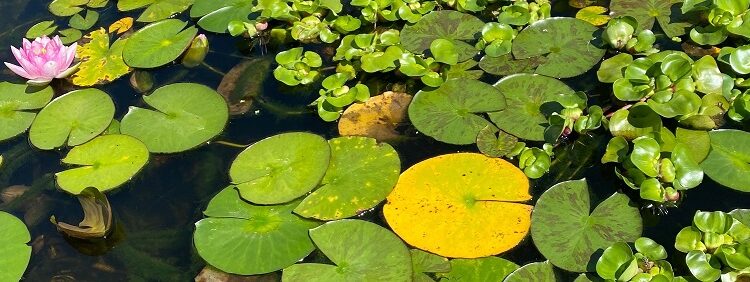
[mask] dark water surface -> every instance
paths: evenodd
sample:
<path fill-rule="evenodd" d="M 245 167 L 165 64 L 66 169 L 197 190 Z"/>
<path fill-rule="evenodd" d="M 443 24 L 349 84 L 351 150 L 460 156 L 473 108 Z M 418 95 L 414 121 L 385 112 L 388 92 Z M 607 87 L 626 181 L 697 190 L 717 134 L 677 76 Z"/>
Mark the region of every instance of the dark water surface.
<path fill-rule="evenodd" d="M 86 242 L 67 239 L 55 230 L 48 218 L 54 214 L 59 220 L 75 224 L 81 220 L 82 213 L 77 199 L 62 192 L 55 187 L 53 174 L 66 168 L 59 163 L 65 152 L 34 150 L 28 145 L 27 136 L 23 136 L 0 143 L 0 152 L 6 153 L 5 165 L 0 173 L 0 189 L 14 185 L 22 185 L 31 187 L 18 202 L 0 203 L 0 210 L 8 211 L 23 219 L 31 230 L 33 245 L 32 259 L 25 276 L 27 281 L 190 281 L 206 265 L 195 253 L 192 243 L 193 224 L 202 217 L 201 213 L 210 198 L 229 183 L 227 172 L 232 159 L 242 150 L 213 143 L 185 153 L 152 156 L 151 162 L 135 179 L 108 195 L 117 223 L 115 232 L 108 241 Z M 268 75 L 262 95 L 274 104 L 295 109 L 291 115 L 258 106 L 246 116 L 232 119 L 226 130 L 217 140 L 248 144 L 278 133 L 293 131 L 313 132 L 329 138 L 337 136 L 336 124 L 322 122 L 313 111 L 305 111 L 303 106 L 315 99 L 316 88 L 291 90 L 280 86 Z M 700 187 L 690 191 L 679 209 L 671 209 L 667 215 L 653 217 L 651 209 L 643 209 L 646 226 L 644 235 L 656 240 L 667 248 L 677 275 L 688 274 L 683 255 L 672 248 L 674 237 L 681 228 L 690 224 L 695 210 L 729 210 L 749 207 L 750 196 L 724 188 L 707 178 Z M 535 182 L 531 192 L 535 199 L 550 186 L 561 181 L 587 177 L 597 202 L 617 191 L 625 191 L 634 199 L 639 198 L 615 177 L 611 167 L 596 165 L 607 139 L 601 134 L 580 137 L 557 149 L 558 157 L 550 174 Z M 26 30 L 37 22 L 54 18 L 46 9 L 47 0 L 1 0 L 0 5 L 0 60 L 14 62 L 8 46 L 19 45 Z M 208 35 L 212 50 L 206 62 L 221 71 L 226 72 L 247 57 L 262 57 L 264 49 L 255 48 L 246 53 L 248 41 L 221 35 Z M 403 169 L 432 156 L 459 151 L 477 151 L 474 146 L 459 147 L 446 145 L 418 135 L 407 142 L 393 144 L 400 154 Z M 195 82 L 216 88 L 222 79 L 221 75 L 202 67 L 188 70 L 176 64 L 152 70 L 157 86 L 178 82 Z M 122 118 L 129 106 L 142 104 L 140 97 L 130 86 L 126 77 L 100 88 L 111 95 L 117 104 L 116 118 Z M 581 77 L 566 81 L 577 90 L 587 91 L 595 103 L 607 101 L 609 85 L 583 85 L 581 81 L 597 81 L 593 71 Z M 519 264 L 543 260 L 528 237 L 520 246 L 502 256 Z M 111 0 L 96 26 L 105 26 L 125 16 L 138 16 L 118 12 Z M 384 225 L 379 208 L 360 216 Z M 9 71 L 2 67 L 0 79 L 21 82 Z M 308 260 L 321 261 L 325 258 L 315 251 Z M 59 83 L 56 90 L 58 95 L 71 89 Z M 55 18 L 64 26 L 68 19 Z M 268 48 L 267 52 L 273 54 L 275 50 Z"/>

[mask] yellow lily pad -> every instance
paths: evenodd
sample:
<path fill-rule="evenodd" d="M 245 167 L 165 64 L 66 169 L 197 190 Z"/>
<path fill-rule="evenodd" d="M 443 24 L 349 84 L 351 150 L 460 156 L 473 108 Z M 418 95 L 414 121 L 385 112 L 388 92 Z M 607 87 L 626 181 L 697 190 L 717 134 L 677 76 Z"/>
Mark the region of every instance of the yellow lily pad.
<path fill-rule="evenodd" d="M 124 33 L 132 28 L 134 20 L 132 17 L 125 17 L 111 24 L 108 29 L 109 33 L 113 33 L 116 32 L 116 34 L 120 34 Z"/>
<path fill-rule="evenodd" d="M 397 139 L 402 135 L 395 129 L 407 119 L 407 110 L 413 96 L 404 93 L 392 92 L 389 91 L 369 99 L 364 103 L 353 104 L 345 110 L 338 124 L 339 133 L 343 136 L 363 136 L 375 138 L 379 141 L 388 141 Z"/>
<path fill-rule="evenodd" d="M 109 35 L 103 27 L 92 32 L 83 38 L 89 42 L 79 47 L 76 52 L 76 57 L 81 59 L 81 65 L 71 81 L 76 85 L 83 86 L 90 86 L 108 83 L 132 71 L 129 66 L 125 64 L 122 55 L 126 40 L 128 39 L 117 39 L 110 47 L 110 40 Z"/>
<path fill-rule="evenodd" d="M 396 186 L 389 196 L 383 210 L 386 220 L 390 226 L 404 241 L 413 246 L 442 256 L 456 258 L 475 258 L 495 255 L 506 251 L 518 245 L 526 236 L 529 231 L 532 206 L 523 203 L 531 199 L 528 179 L 521 170 L 504 160 L 473 153 L 459 153 L 439 156 L 421 162 L 411 167 L 402 174 Z"/>
<path fill-rule="evenodd" d="M 596 26 L 601 26 L 609 22 L 610 16 L 606 14 L 608 10 L 606 7 L 598 6 L 589 6 L 583 8 L 576 13 L 576 18 L 590 23 Z"/>

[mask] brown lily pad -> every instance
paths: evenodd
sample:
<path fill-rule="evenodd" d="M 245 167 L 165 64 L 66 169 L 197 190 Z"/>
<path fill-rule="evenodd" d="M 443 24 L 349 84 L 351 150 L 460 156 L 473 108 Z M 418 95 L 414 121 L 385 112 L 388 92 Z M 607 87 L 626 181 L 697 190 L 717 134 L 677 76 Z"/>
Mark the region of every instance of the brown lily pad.
<path fill-rule="evenodd" d="M 263 89 L 263 84 L 270 72 L 270 68 L 273 61 L 273 57 L 268 56 L 266 57 L 255 58 L 243 61 L 234 67 L 225 75 L 216 91 L 223 96 L 227 102 L 230 110 L 230 115 L 241 115 L 247 113 L 252 107 L 254 98 L 260 95 Z"/>
<path fill-rule="evenodd" d="M 408 107 L 413 97 L 405 93 L 392 92 L 390 91 L 377 96 L 370 98 L 367 102 L 363 103 L 354 104 L 345 110 L 338 124 L 339 133 L 343 136 L 364 136 L 374 138 L 380 141 L 388 141 L 398 139 L 401 135 L 396 129 L 401 124 L 406 121 Z"/>

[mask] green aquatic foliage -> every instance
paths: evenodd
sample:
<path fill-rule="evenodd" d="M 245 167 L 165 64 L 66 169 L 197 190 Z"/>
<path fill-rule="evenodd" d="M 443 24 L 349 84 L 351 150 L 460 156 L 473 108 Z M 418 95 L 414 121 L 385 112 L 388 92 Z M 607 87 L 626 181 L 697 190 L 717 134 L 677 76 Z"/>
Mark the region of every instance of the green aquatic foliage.
<path fill-rule="evenodd" d="M 726 187 L 745 192 L 750 191 L 750 178 L 748 174 L 748 162 L 750 153 L 747 146 L 750 141 L 750 133 L 737 130 L 717 130 L 709 133 L 710 139 L 710 151 L 701 164 L 701 166 L 708 177 Z"/>
<path fill-rule="evenodd" d="M 110 46 L 110 38 L 108 33 L 102 28 L 92 32 L 84 37 L 88 42 L 78 47 L 76 55 L 81 61 L 78 71 L 74 75 L 72 81 L 75 84 L 81 86 L 90 86 L 109 83 L 129 73 L 131 69 L 125 62 L 123 58 L 123 51 L 128 39 L 124 38 L 117 39 Z"/>
<path fill-rule="evenodd" d="M 30 27 L 27 31 L 25 35 L 26 39 L 33 39 L 39 37 L 46 36 L 50 35 L 56 31 L 58 27 L 55 23 L 56 22 L 51 20 L 49 21 L 43 21 L 36 24 Z"/>
<path fill-rule="evenodd" d="M 668 37 L 672 38 L 686 34 L 691 25 L 688 21 L 688 16 L 682 13 L 686 12 L 683 5 L 682 11 L 678 9 L 680 1 L 646 0 L 612 0 L 609 7 L 613 17 L 629 16 L 635 19 L 643 30 L 654 30 L 655 24 L 658 23 L 660 28 Z M 685 2 L 692 2 L 689 0 Z"/>
<path fill-rule="evenodd" d="M 677 235 L 675 241 L 675 248 L 679 251 L 687 254 L 685 259 L 691 273 L 700 281 L 717 281 L 723 273 L 732 272 L 739 272 L 750 267 L 750 232 L 750 227 L 734 218 L 734 214 L 741 215 L 743 211 L 732 211 L 732 214 L 719 211 L 709 212 L 697 211 L 695 215 L 691 226 L 683 228 Z"/>
<path fill-rule="evenodd" d="M 455 51 L 458 55 L 458 61 L 464 61 L 473 57 L 479 52 L 474 46 L 475 34 L 481 31 L 485 24 L 478 18 L 472 15 L 455 11 L 445 10 L 430 13 L 413 25 L 406 25 L 401 31 L 401 43 L 403 48 L 415 54 L 422 54 L 429 50 L 433 42 L 438 39 L 448 40 L 454 45 Z"/>
<path fill-rule="evenodd" d="M 449 271 L 445 271 L 437 274 L 439 281 L 502 281 L 510 274 L 521 267 L 515 263 L 505 259 L 493 256 L 489 257 L 485 257 L 473 259 L 451 259 L 449 267 Z"/>
<path fill-rule="evenodd" d="M 218 33 L 226 33 L 231 22 L 237 21 L 241 22 L 248 21 L 248 16 L 253 12 L 254 4 L 252 0 L 225 0 L 221 1 L 213 0 L 196 0 L 191 8 L 189 13 L 192 18 L 199 18 L 197 25 L 208 31 Z"/>
<path fill-rule="evenodd" d="M 501 11 L 497 17 L 499 22 L 502 23 L 517 26 L 523 26 L 537 22 L 551 17 L 551 1 L 547 0 L 533 0 L 531 1 L 525 0 L 513 1 L 512 4 L 502 7 Z"/>
<path fill-rule="evenodd" d="M 54 93 L 51 87 L 47 86 L 42 88 L 31 86 L 24 84 L 14 84 L 7 82 L 0 82 L 0 113 L 0 141 L 10 139 L 24 133 L 31 125 L 37 115 L 35 111 L 43 108 L 52 100 Z"/>
<path fill-rule="evenodd" d="M 396 64 L 405 52 L 400 45 L 400 36 L 398 30 L 390 29 L 380 33 L 372 34 L 366 34 L 348 35 L 344 37 L 339 45 L 333 58 L 334 61 L 348 61 L 349 64 L 358 66 L 364 71 L 369 73 L 393 71 L 397 66 Z"/>
<path fill-rule="evenodd" d="M 607 44 L 614 49 L 620 49 L 631 53 L 646 54 L 646 55 L 658 52 L 653 46 L 656 41 L 656 37 L 652 31 L 647 29 L 643 30 L 642 31 L 635 18 L 630 17 L 622 17 L 611 19 L 603 32 L 603 39 Z"/>
<path fill-rule="evenodd" d="M 317 53 L 310 51 L 304 51 L 303 47 L 297 47 L 280 53 L 276 55 L 276 61 L 279 65 L 274 71 L 274 77 L 278 80 L 289 86 L 304 85 L 312 83 L 318 78 L 320 74 L 316 69 L 322 65 L 322 58 Z"/>
<path fill-rule="evenodd" d="M 177 19 L 169 19 L 152 23 L 141 29 L 128 38 L 123 50 L 123 56 L 125 63 L 132 67 L 141 68 L 154 68 L 168 64 L 178 58 L 190 46 L 198 31 L 198 29 L 192 26 L 188 26 L 188 23 Z"/>
<path fill-rule="evenodd" d="M 725 41 L 730 35 L 745 38 L 750 38 L 750 13 L 747 12 L 750 7 L 750 1 L 744 0 L 731 1 L 723 0 L 715 0 L 693 1 L 686 1 L 681 10 L 686 13 L 691 12 L 696 12 L 705 15 L 706 22 L 693 28 L 690 32 L 690 38 L 695 42 L 702 45 L 716 45 Z"/>
<path fill-rule="evenodd" d="M 484 50 L 485 54 L 490 57 L 497 57 L 511 53 L 512 42 L 513 38 L 517 35 L 517 31 L 507 24 L 503 24 L 494 22 L 490 22 L 485 24 L 481 31 L 481 38 L 476 47 L 480 50 Z"/>
<path fill-rule="evenodd" d="M 390 22 L 402 20 L 412 23 L 416 23 L 425 15 L 437 8 L 436 1 L 428 0 L 353 0 L 350 5 L 357 7 L 361 7 L 361 16 L 365 21 L 373 23 L 383 20 Z"/>
<path fill-rule="evenodd" d="M 508 275 L 504 281 L 508 282 L 541 281 L 557 281 L 557 276 L 555 273 L 553 265 L 550 261 L 545 261 L 543 262 L 536 262 L 527 264 L 517 269 Z"/>
<path fill-rule="evenodd" d="M 27 227 L 21 220 L 6 212 L 0 211 L 0 250 L 3 254 L 0 258 L 0 280 L 5 281 L 20 281 L 30 261 L 32 250 L 31 246 L 27 245 L 31 242 L 31 236 Z"/>
<path fill-rule="evenodd" d="M 318 115 L 325 121 L 331 122 L 338 120 L 345 108 L 355 102 L 366 102 L 370 97 L 370 90 L 365 84 L 358 83 L 352 87 L 345 85 L 351 78 L 348 74 L 342 73 L 337 73 L 324 79 L 322 83 L 323 89 L 319 90 L 320 97 L 314 102 L 317 106 Z"/>
<path fill-rule="evenodd" d="M 155 22 L 169 18 L 174 15 L 187 10 L 196 0 L 117 0 L 117 10 L 126 12 L 146 8 L 137 19 L 137 21 L 150 23 L 151 22 Z"/>
<path fill-rule="evenodd" d="M 413 275 L 412 280 L 416 282 L 430 282 L 435 281 L 427 273 L 441 273 L 450 272 L 452 269 L 452 262 L 445 258 L 434 254 L 417 249 L 410 249 L 412 263 Z"/>
<path fill-rule="evenodd" d="M 631 248 L 631 244 L 620 242 L 614 244 L 605 249 L 596 262 L 596 273 L 602 278 L 608 281 L 672 281 L 674 277 L 673 269 L 670 263 L 666 261 L 667 255 L 666 249 L 653 240 L 645 237 L 642 237 L 635 240 Z"/>

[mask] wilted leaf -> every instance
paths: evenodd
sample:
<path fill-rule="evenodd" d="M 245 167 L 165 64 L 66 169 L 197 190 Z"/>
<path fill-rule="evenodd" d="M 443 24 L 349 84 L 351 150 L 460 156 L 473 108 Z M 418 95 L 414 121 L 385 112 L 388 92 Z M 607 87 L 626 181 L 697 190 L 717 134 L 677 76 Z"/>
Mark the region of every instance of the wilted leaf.
<path fill-rule="evenodd" d="M 134 19 L 131 17 L 125 17 L 111 24 L 108 29 L 109 33 L 117 32 L 115 33 L 120 34 L 127 32 L 132 27 Z"/>
<path fill-rule="evenodd" d="M 379 141 L 389 141 L 397 139 L 401 136 L 396 128 L 406 121 L 408 108 L 413 96 L 404 93 L 390 92 L 369 98 L 367 102 L 354 104 L 347 108 L 344 112 L 338 124 L 339 134 L 343 136 L 363 136 L 375 138 Z"/>
<path fill-rule="evenodd" d="M 600 6 L 589 6 L 579 10 L 576 14 L 576 18 L 586 21 L 596 26 L 600 26 L 606 24 L 611 18 L 605 13 L 609 10 L 607 8 Z"/>
<path fill-rule="evenodd" d="M 120 77 L 130 72 L 130 67 L 126 65 L 123 59 L 122 54 L 125 44 L 128 39 L 118 39 L 110 46 L 110 40 L 109 35 L 102 27 L 100 29 L 92 32 L 83 38 L 90 41 L 82 45 L 76 50 L 76 55 L 81 61 L 78 72 L 76 72 L 72 80 L 74 84 L 81 86 L 92 86 L 98 84 L 103 84 L 111 82 Z"/>
<path fill-rule="evenodd" d="M 223 78 L 216 91 L 223 96 L 228 103 L 231 115 L 241 115 L 249 111 L 252 107 L 254 98 L 260 95 L 263 88 L 263 84 L 270 72 L 270 68 L 273 62 L 273 57 L 269 56 L 268 57 L 254 58 L 241 62 L 230 70 Z"/>
<path fill-rule="evenodd" d="M 57 222 L 54 215 L 51 219 L 56 226 L 58 231 L 62 232 L 71 237 L 84 239 L 101 238 L 108 234 L 112 226 L 112 212 L 111 207 L 105 195 L 95 188 L 90 187 L 83 190 L 77 197 L 83 209 L 84 217 L 82 221 L 76 226 L 63 222 Z"/>

